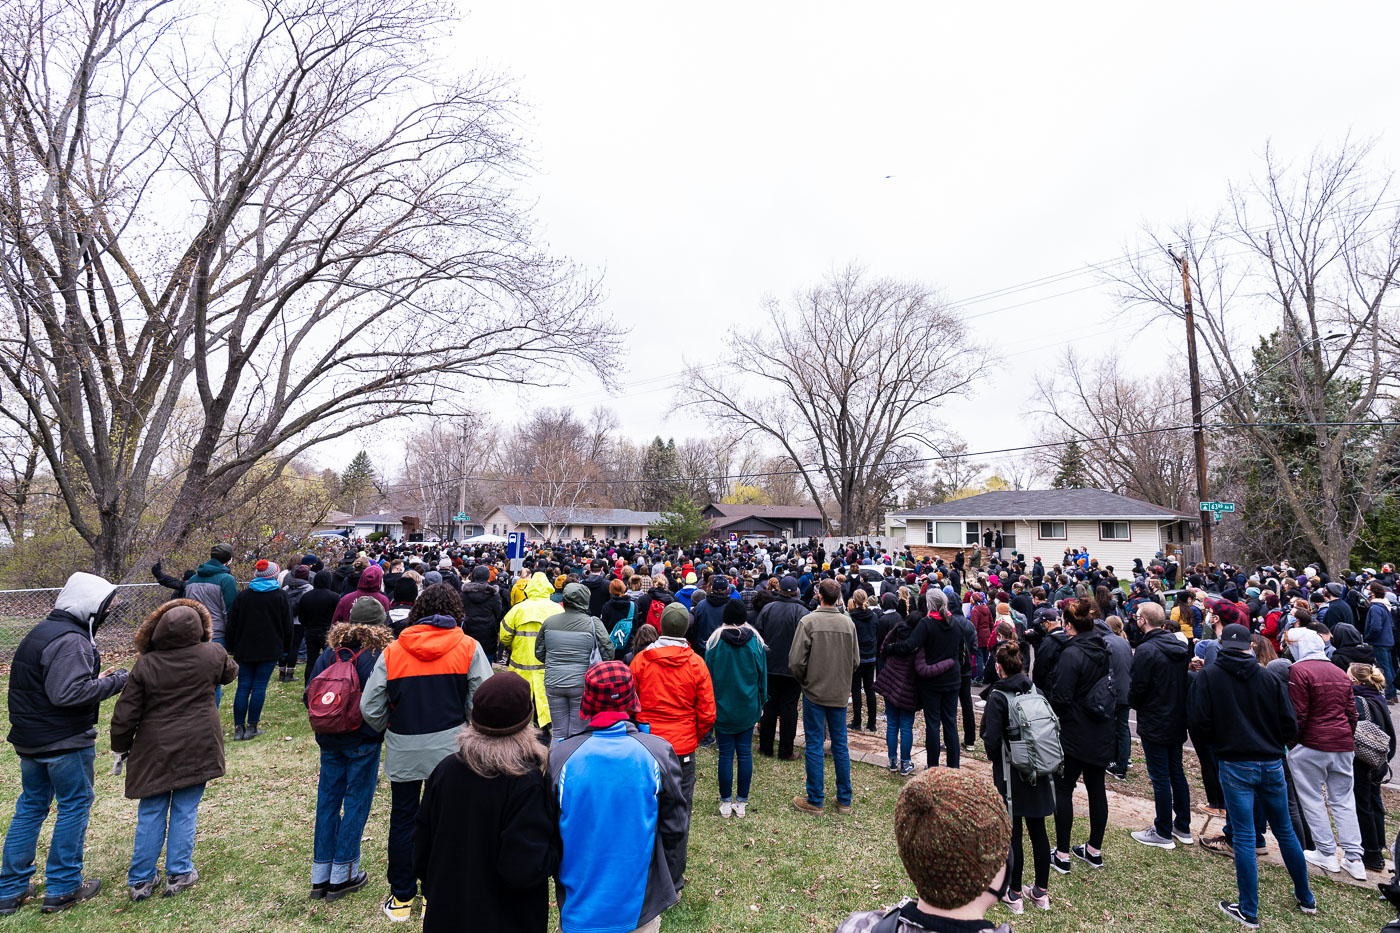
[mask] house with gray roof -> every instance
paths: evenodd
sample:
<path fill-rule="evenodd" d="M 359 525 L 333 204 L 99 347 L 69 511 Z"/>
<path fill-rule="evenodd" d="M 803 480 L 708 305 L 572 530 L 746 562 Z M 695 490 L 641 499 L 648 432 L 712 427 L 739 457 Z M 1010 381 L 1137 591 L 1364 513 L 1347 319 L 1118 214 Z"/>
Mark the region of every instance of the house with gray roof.
<path fill-rule="evenodd" d="M 889 524 L 904 523 L 905 544 L 945 556 L 977 546 L 992 552 L 999 534 L 1003 556 L 1016 552 L 1030 558 L 1043 557 L 1047 565 L 1059 560 L 1067 548 L 1087 548 L 1091 557 L 1127 576 L 1136 557 L 1148 562 L 1159 552 L 1178 553 L 1191 539 L 1197 516 L 1102 490 L 1086 488 L 998 491 L 890 513 Z"/>

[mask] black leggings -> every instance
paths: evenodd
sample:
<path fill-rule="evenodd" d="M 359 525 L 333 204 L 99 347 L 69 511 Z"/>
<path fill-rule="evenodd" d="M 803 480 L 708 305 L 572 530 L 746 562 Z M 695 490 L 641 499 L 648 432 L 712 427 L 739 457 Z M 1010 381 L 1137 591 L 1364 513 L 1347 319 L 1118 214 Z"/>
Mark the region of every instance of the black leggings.
<path fill-rule="evenodd" d="M 863 684 L 868 707 L 867 729 L 875 729 L 877 702 L 874 686 L 876 665 L 874 661 L 866 662 L 862 661 L 852 676 L 852 725 L 858 728 L 861 720 L 861 698 Z"/>
<path fill-rule="evenodd" d="M 1057 850 L 1066 853 L 1070 851 L 1074 814 L 1073 791 L 1081 775 L 1087 792 L 1090 823 L 1089 847 L 1101 850 L 1108 817 L 1108 806 L 1105 787 L 1105 767 L 1084 762 L 1065 754 L 1063 772 L 1055 780 L 1056 801 L 1055 822 Z"/>
<path fill-rule="evenodd" d="M 1030 837 L 1033 859 L 1035 886 L 1044 891 L 1048 886 L 1049 860 L 1049 840 L 1044 817 L 1017 817 L 1013 818 L 1012 852 L 1013 856 L 1011 870 L 1009 891 L 1020 894 L 1023 883 L 1023 860 L 1022 830 L 1024 821 L 1026 834 Z"/>

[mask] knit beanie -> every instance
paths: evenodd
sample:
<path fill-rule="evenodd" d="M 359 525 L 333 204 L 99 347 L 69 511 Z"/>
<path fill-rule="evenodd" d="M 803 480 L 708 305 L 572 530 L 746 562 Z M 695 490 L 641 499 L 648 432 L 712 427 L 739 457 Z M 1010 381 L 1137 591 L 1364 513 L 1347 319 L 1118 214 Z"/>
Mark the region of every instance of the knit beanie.
<path fill-rule="evenodd" d="M 967 769 L 934 768 L 908 782 L 896 800 L 895 833 L 900 858 L 921 899 L 939 910 L 955 910 L 972 902 L 986 890 L 1000 869 L 1006 866 L 1011 838 L 1011 822 L 1004 802 L 991 782 Z"/>
<path fill-rule="evenodd" d="M 349 618 L 350 624 L 362 624 L 367 625 L 384 624 L 386 619 L 386 613 L 381 603 L 376 599 L 370 596 L 362 596 L 354 601 Z"/>
<path fill-rule="evenodd" d="M 514 672 L 503 671 L 484 680 L 473 694 L 470 718 L 472 727 L 483 735 L 492 736 L 508 736 L 520 731 L 530 724 L 533 717 L 532 691 L 530 683 Z"/>
<path fill-rule="evenodd" d="M 271 579 L 276 577 L 281 570 L 275 562 L 264 560 L 259 560 L 255 566 L 255 577 L 261 579 Z"/>
<path fill-rule="evenodd" d="M 684 638 L 689 628 L 690 618 L 689 613 L 684 606 L 678 602 L 668 603 L 663 610 L 660 622 L 660 630 L 662 636 L 677 638 Z"/>

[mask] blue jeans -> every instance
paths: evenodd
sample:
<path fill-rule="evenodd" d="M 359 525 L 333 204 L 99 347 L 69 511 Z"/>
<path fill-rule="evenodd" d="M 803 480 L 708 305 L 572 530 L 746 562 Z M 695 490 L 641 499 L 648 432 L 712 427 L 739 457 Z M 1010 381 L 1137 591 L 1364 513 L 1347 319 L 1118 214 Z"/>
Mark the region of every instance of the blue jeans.
<path fill-rule="evenodd" d="M 737 754 L 738 788 L 737 802 L 743 803 L 748 801 L 753 770 L 752 753 L 753 728 L 732 735 L 716 731 L 719 754 L 718 777 L 721 801 L 729 802 L 731 798 L 735 759 Z"/>
<path fill-rule="evenodd" d="M 4 839 L 3 857 L 0 861 L 0 898 L 14 898 L 24 893 L 35 870 L 34 862 L 37 840 L 51 803 L 56 802 L 57 812 L 45 872 L 45 895 L 57 897 L 71 893 L 81 885 L 85 836 L 92 804 L 95 800 L 94 781 L 95 747 L 89 747 L 47 757 L 20 758 L 21 792 L 16 802 L 14 816 Z"/>
<path fill-rule="evenodd" d="M 1294 885 L 1294 894 L 1303 905 L 1316 904 L 1309 886 L 1306 863 L 1301 846 L 1294 833 L 1288 810 L 1286 782 L 1281 761 L 1250 762 L 1219 760 L 1218 766 L 1228 814 L 1236 838 L 1244 842 L 1233 846 L 1240 910 L 1251 918 L 1258 916 L 1257 853 L 1247 842 L 1261 828 L 1254 825 L 1256 803 L 1261 804 Z"/>
<path fill-rule="evenodd" d="M 852 799 L 852 789 L 850 777 L 850 760 L 847 741 L 846 707 L 827 707 L 818 705 L 803 694 L 803 723 L 805 738 L 806 795 L 809 802 L 822 807 L 824 799 L 824 749 L 826 734 L 830 733 L 836 776 L 838 806 L 850 806 Z M 956 691 L 953 695 L 955 702 L 957 696 Z"/>
<path fill-rule="evenodd" d="M 1170 838 L 1172 829 L 1185 833 L 1190 833 L 1190 793 L 1183 767 L 1181 745 L 1163 745 L 1143 739 L 1142 744 L 1144 757 L 1151 782 L 1156 810 L 1154 828 L 1161 837 Z"/>
<path fill-rule="evenodd" d="M 912 760 L 913 725 L 916 711 L 900 709 L 886 703 L 887 726 L 886 733 L 888 755 L 892 761 L 896 760 L 896 751 L 900 752 L 897 761 L 904 763 Z"/>
<path fill-rule="evenodd" d="M 342 883 L 358 876 L 362 836 L 377 785 L 381 746 L 377 741 L 342 750 L 322 749 L 314 832 L 312 884 Z"/>
<path fill-rule="evenodd" d="M 133 852 L 128 878 L 128 885 L 154 880 L 157 875 L 157 863 L 162 847 L 166 850 L 166 876 L 190 874 L 194 868 L 192 860 L 199 804 L 205 789 L 205 783 L 196 785 L 140 800 Z"/>
<path fill-rule="evenodd" d="M 255 726 L 259 723 L 268 683 L 277 665 L 276 660 L 239 665 L 237 687 L 234 700 L 233 713 L 235 727 L 243 727 L 246 723 Z"/>

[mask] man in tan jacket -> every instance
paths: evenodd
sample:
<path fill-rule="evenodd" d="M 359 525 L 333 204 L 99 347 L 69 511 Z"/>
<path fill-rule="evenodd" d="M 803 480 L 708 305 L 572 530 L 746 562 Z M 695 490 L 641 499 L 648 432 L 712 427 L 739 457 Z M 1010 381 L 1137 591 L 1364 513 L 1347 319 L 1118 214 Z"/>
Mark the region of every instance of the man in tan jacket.
<path fill-rule="evenodd" d="M 853 674 L 860 662 L 858 639 L 854 624 L 840 609 L 841 589 L 836 580 L 826 579 L 817 584 L 819 607 L 799 622 L 789 653 L 789 667 L 803 694 L 803 722 L 805 737 L 806 793 L 793 798 L 793 806 L 803 812 L 822 813 L 824 793 L 824 743 L 829 729 L 837 786 L 837 812 L 848 815 L 852 810 L 852 793 L 846 727 L 846 713 Z"/>

